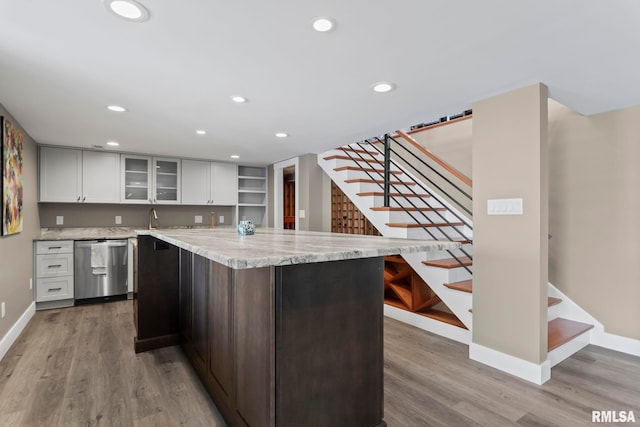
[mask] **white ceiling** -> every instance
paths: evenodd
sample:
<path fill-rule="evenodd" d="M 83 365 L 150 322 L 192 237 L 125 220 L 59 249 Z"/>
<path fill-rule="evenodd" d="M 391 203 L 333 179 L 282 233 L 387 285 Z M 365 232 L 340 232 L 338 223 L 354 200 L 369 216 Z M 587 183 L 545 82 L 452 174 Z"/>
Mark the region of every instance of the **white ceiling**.
<path fill-rule="evenodd" d="M 425 1 L 421 0 L 225 1 L 203 0 L 140 0 L 149 10 L 152 18 L 144 23 L 129 23 L 107 12 L 101 0 L 0 0 L 0 102 L 38 143 L 86 147 L 120 141 L 119 151 L 228 160 L 231 154 L 241 155 L 240 162 L 270 163 L 307 153 L 313 153 L 469 109 L 475 101 L 536 82 L 547 83 L 552 98 L 584 114 L 592 114 L 640 104 L 640 3 L 636 0 L 489 0 Z M 317 33 L 310 28 L 313 17 L 331 16 L 338 24 L 331 33 Z M 395 92 L 375 94 L 369 85 L 379 81 L 395 82 Z M 104 109 L 109 104 L 125 105 L 130 111 L 121 115 Z M 238 93 L 249 98 L 247 104 L 234 104 L 229 97 Z M 283 140 L 273 137 L 280 130 L 291 135 Z M 195 129 L 207 129 L 207 136 L 195 135 Z"/>

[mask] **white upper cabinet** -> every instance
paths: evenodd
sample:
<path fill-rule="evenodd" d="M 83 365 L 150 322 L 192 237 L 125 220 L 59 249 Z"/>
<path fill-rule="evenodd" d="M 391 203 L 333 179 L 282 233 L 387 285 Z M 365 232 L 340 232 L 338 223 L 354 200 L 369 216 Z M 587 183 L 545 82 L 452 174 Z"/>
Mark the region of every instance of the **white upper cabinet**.
<path fill-rule="evenodd" d="M 159 158 L 153 157 L 153 203 L 164 204 L 176 204 L 181 202 L 181 159 Z"/>
<path fill-rule="evenodd" d="M 120 154 L 107 152 L 83 151 L 82 156 L 82 201 L 88 203 L 120 203 Z"/>
<path fill-rule="evenodd" d="M 120 162 L 118 153 L 113 153 L 51 147 L 40 147 L 40 202 L 108 203 L 119 203 L 119 175 Z"/>
<path fill-rule="evenodd" d="M 209 161 L 189 160 L 182 160 L 182 169 L 181 194 L 182 204 L 191 205 L 206 205 L 211 203 L 210 186 L 210 170 L 211 166 Z"/>
<path fill-rule="evenodd" d="M 39 198 L 40 202 L 81 202 L 82 196 L 82 150 L 66 149 L 54 147 L 40 147 L 39 174 Z"/>
<path fill-rule="evenodd" d="M 150 176 L 151 166 L 151 158 L 142 156 L 124 155 L 121 155 L 121 181 L 122 185 L 121 198 L 121 202 L 126 203 L 136 203 L 147 204 L 152 203 L 151 190 L 151 180 Z"/>
<path fill-rule="evenodd" d="M 221 163 L 211 162 L 211 199 L 213 205 L 236 205 L 238 201 L 238 169 L 236 164 L 226 163 Z"/>
<path fill-rule="evenodd" d="M 234 206 L 237 202 L 237 167 L 235 164 L 193 160 L 182 160 L 182 204 L 193 205 L 229 205 Z"/>
<path fill-rule="evenodd" d="M 181 161 L 176 159 L 129 155 L 121 155 L 122 183 L 121 201 L 125 203 L 160 204 L 179 204 L 180 202 Z"/>

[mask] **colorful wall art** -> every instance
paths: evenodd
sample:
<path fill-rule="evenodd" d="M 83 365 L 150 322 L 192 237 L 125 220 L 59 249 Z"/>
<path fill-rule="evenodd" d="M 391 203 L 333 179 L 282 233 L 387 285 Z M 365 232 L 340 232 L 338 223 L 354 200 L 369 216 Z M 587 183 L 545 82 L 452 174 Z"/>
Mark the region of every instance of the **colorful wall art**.
<path fill-rule="evenodd" d="M 0 117 L 0 123 L 2 131 L 2 235 L 8 235 L 21 232 L 23 228 L 23 184 L 22 177 L 23 155 L 23 142 L 24 136 L 18 129 L 13 126 L 11 122 L 4 117 Z"/>

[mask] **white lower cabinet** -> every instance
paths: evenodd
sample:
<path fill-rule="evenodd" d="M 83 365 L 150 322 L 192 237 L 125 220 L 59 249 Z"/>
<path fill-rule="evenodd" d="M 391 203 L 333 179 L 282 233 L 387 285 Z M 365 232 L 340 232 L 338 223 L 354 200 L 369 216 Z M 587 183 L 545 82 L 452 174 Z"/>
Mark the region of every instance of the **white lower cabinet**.
<path fill-rule="evenodd" d="M 35 288 L 36 309 L 56 308 L 74 305 L 74 266 L 73 241 L 69 240 L 67 241 L 39 241 L 34 244 L 36 277 Z"/>
<path fill-rule="evenodd" d="M 61 277 L 37 278 L 36 297 L 36 303 L 72 299 L 73 299 L 73 276 L 65 276 Z"/>

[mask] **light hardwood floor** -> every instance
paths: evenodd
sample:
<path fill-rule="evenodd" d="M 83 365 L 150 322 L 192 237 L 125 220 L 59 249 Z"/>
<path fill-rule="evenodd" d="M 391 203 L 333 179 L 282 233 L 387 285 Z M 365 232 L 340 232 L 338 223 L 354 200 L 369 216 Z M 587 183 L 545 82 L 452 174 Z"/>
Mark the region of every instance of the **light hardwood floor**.
<path fill-rule="evenodd" d="M 132 306 L 130 301 L 37 312 L 19 339 L 0 363 L 0 426 L 225 426 L 224 422 L 179 349 L 175 347 L 135 355 L 133 349 Z M 533 385 L 468 359 L 468 347 L 389 319 L 385 319 L 385 419 L 390 427 L 433 426 L 580 426 L 591 425 L 591 410 L 633 410 L 640 425 L 640 358 L 589 346 L 552 370 L 552 379 L 543 386 Z"/>

